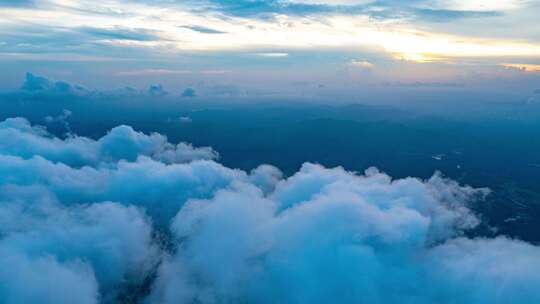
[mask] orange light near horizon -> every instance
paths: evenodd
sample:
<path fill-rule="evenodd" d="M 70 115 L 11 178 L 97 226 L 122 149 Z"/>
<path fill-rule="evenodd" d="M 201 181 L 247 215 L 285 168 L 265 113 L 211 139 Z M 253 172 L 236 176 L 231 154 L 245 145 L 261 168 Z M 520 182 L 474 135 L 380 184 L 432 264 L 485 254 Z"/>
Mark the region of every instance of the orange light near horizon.
<path fill-rule="evenodd" d="M 161 8 L 142 3 L 130 4 L 129 15 L 88 13 L 77 9 L 81 6 L 90 5 L 91 0 L 55 0 L 56 6 L 33 8 L 12 8 L 0 10 L 0 26 L 23 27 L 29 24 L 45 24 L 45 28 L 76 31 L 91 24 L 95 28 L 106 30 L 122 30 L 147 31 L 158 37 L 154 40 L 114 39 L 110 37 L 89 36 L 85 38 L 92 42 L 127 47 L 154 49 L 158 52 L 171 53 L 186 51 L 252 51 L 259 56 L 281 58 L 287 57 L 286 51 L 295 49 L 308 50 L 341 49 L 346 50 L 366 48 L 384 53 L 396 59 L 422 63 L 431 62 L 456 62 L 464 58 L 494 58 L 492 64 L 498 64 L 497 57 L 514 58 L 540 58 L 540 44 L 534 42 L 472 37 L 457 34 L 445 34 L 427 29 L 420 30 L 415 24 L 399 22 L 395 20 L 374 21 L 366 15 L 337 15 L 321 16 L 317 18 L 291 15 L 275 15 L 273 19 L 265 20 L 234 16 L 225 17 L 217 12 L 198 14 L 180 6 Z M 446 5 L 456 6 L 467 5 L 474 7 L 482 7 L 495 4 L 486 0 L 474 0 L 474 6 L 471 1 L 453 0 L 446 0 Z M 95 4 L 94 11 L 121 11 L 126 8 L 119 2 L 112 0 L 104 4 Z M 218 29 L 222 33 L 211 35 L 189 29 L 181 25 L 201 25 L 213 29 Z M 520 65 L 521 69 L 528 71 L 538 71 L 536 65 Z M 514 0 L 505 0 L 504 7 L 516 5 Z M 515 64 L 507 67 L 518 68 Z M 261 54 L 260 49 L 267 50 Z"/>
<path fill-rule="evenodd" d="M 499 65 L 509 68 L 518 69 L 522 71 L 529 72 L 540 72 L 540 64 L 522 64 L 508 63 L 504 63 Z"/>

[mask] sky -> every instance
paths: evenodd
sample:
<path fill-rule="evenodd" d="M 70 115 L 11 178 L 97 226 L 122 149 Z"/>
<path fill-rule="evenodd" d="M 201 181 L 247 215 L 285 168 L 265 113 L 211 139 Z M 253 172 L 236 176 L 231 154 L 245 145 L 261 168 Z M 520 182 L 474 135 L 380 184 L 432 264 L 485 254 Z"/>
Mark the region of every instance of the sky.
<path fill-rule="evenodd" d="M 504 0 L 498 1 L 476 0 L 419 0 L 405 1 L 383 0 L 268 0 L 145 1 L 141 0 L 76 1 L 66 0 L 1 0 L 0 5 L 0 90 L 18 89 L 27 72 L 77 83 L 96 89 L 111 89 L 125 86 L 146 87 L 151 84 L 161 84 L 166 88 L 179 94 L 187 87 L 193 87 L 211 94 L 225 90 L 248 94 L 301 95 L 322 88 L 353 94 L 357 92 L 391 87 L 464 88 L 483 90 L 517 90 L 529 95 L 540 85 L 540 28 L 537 24 L 540 0 Z"/>

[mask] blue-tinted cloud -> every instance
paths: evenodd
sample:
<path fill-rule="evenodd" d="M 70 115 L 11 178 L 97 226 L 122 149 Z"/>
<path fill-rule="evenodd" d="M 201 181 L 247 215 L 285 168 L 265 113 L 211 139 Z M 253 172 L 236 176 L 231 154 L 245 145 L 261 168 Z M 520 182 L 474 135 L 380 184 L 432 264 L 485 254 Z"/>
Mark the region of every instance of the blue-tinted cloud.
<path fill-rule="evenodd" d="M 181 96 L 184 97 L 190 98 L 192 97 L 196 97 L 196 91 L 192 88 L 187 88 L 182 92 Z"/>
<path fill-rule="evenodd" d="M 156 302 L 167 303 L 199 301 L 204 303 L 238 301 L 261 303 L 325 303 L 332 302 L 351 303 L 365 301 L 371 303 L 393 303 L 400 301 L 415 303 L 503 303 L 516 300 L 519 304 L 540 297 L 535 287 L 540 261 L 534 257 L 540 249 L 528 244 L 503 238 L 489 240 L 454 238 L 462 229 L 476 225 L 478 221 L 465 206 L 467 202 L 485 191 L 462 187 L 437 175 L 425 182 L 414 179 L 393 180 L 371 168 L 363 177 L 337 169 L 329 169 L 307 164 L 291 178 L 278 182 L 273 192 L 266 196 L 258 189 L 249 185 L 236 185 L 233 189 L 219 191 L 213 200 L 192 200 L 179 212 L 171 228 L 182 245 L 180 250 L 163 264 L 151 299 Z M 496 264 L 515 256 L 518 267 L 500 267 Z M 495 295 L 491 288 L 500 284 L 505 276 L 513 279 Z"/>
<path fill-rule="evenodd" d="M 96 37 L 106 38 L 109 39 L 124 40 L 143 41 L 158 40 L 159 38 L 156 34 L 148 30 L 143 29 L 129 28 L 106 28 L 84 27 L 76 29 L 81 33 L 90 35 Z"/>
<path fill-rule="evenodd" d="M 150 85 L 148 89 L 148 93 L 150 96 L 161 97 L 166 96 L 168 93 L 163 87 L 161 84 L 158 84 L 154 85 Z"/>
<path fill-rule="evenodd" d="M 10 155 L 28 158 L 39 156 L 51 161 L 58 162 L 77 167 L 86 166 L 98 167 L 104 163 L 124 160 L 133 162 L 140 156 L 144 155 L 166 163 L 183 163 L 195 160 L 209 160 L 218 158 L 218 153 L 208 147 L 196 148 L 186 143 L 181 143 L 174 145 L 168 142 L 166 137 L 156 133 L 148 135 L 138 132 L 127 126 L 120 126 L 113 129 L 106 135 L 98 140 L 94 140 L 84 137 L 80 137 L 73 135 L 63 140 L 56 138 L 40 127 L 31 126 L 27 120 L 20 118 L 13 118 L 0 123 L 0 153 L 4 155 Z"/>
<path fill-rule="evenodd" d="M 313 303 L 344 302 L 394 303 L 400 301 L 415 303 L 525 303 L 540 301 L 537 283 L 540 278 L 540 247 L 503 237 L 478 239 L 467 238 L 465 232 L 481 223 L 469 206 L 482 202 L 489 190 L 463 186 L 438 174 L 427 180 L 413 178 L 395 179 L 371 167 L 362 175 L 339 168 L 330 169 L 308 163 L 287 179 L 276 168 L 264 164 L 251 172 L 230 169 L 212 160 L 187 159 L 181 163 L 166 161 L 157 153 L 179 150 L 158 134 L 145 135 L 125 126 L 115 128 L 98 141 L 73 135 L 65 139 L 55 138 L 42 127 L 30 125 L 23 117 L 0 122 L 1 143 L 8 141 L 0 150 L 0 266 L 7 271 L 0 272 L 0 297 L 8 303 L 115 303 L 129 301 L 144 301 L 148 303 L 215 303 L 238 302 L 263 303 Z"/>
<path fill-rule="evenodd" d="M 46 78 L 40 76 L 36 76 L 31 73 L 27 73 L 26 75 L 26 79 L 21 88 L 22 90 L 31 91 L 42 91 L 49 90 L 54 87 L 54 84 Z"/>
<path fill-rule="evenodd" d="M 206 34 L 223 34 L 227 32 L 225 32 L 214 29 L 202 26 L 192 25 L 189 26 L 181 26 L 184 28 L 190 29 L 190 30 Z"/>
<path fill-rule="evenodd" d="M 90 93 L 85 88 L 79 85 L 73 85 L 64 81 L 52 81 L 44 77 L 38 76 L 28 72 L 26 74 L 26 78 L 22 86 L 21 85 L 21 90 L 33 93 L 38 92 L 58 93 L 71 94 L 83 94 Z"/>
<path fill-rule="evenodd" d="M 114 42 L 137 42 L 141 43 L 161 40 L 158 31 L 138 28 L 112 27 L 102 28 L 85 26 L 81 27 L 65 25 L 44 24 L 40 25 L 26 25 L 22 28 L 14 23 L 0 27 L 0 34 L 2 38 L 0 42 L 0 51 L 11 55 L 24 54 L 33 55 L 38 57 L 42 56 L 51 60 L 64 59 L 66 55 L 76 58 L 88 58 L 88 60 L 101 60 L 105 58 L 119 56 L 133 56 L 144 51 L 136 47 L 128 45 L 118 45 Z M 62 57 L 54 56 L 48 58 L 48 54 L 62 54 Z"/>
<path fill-rule="evenodd" d="M 0 297 L 7 303 L 97 303 L 101 301 L 105 303 L 115 303 L 124 284 L 139 284 L 138 280 L 146 277 L 157 262 L 159 253 L 151 238 L 152 229 L 149 221 L 141 210 L 134 207 L 124 207 L 114 203 L 104 203 L 66 207 L 56 200 L 44 186 L 26 186 L 3 183 L 0 189 L 0 220 L 2 224 L 0 246 L 1 257 L 0 264 L 4 270 L 0 274 Z"/>
<path fill-rule="evenodd" d="M 411 11 L 418 19 L 429 21 L 442 22 L 446 22 L 458 19 L 467 18 L 472 18 L 493 17 L 502 15 L 502 13 L 494 11 L 473 11 L 459 10 L 439 9 L 435 9 L 417 8 Z"/>

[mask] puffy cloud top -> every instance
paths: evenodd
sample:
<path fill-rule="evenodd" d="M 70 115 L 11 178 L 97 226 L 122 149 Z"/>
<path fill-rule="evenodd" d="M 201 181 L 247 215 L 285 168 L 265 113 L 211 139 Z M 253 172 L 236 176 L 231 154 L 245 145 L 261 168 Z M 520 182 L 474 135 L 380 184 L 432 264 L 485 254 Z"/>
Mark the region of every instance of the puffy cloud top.
<path fill-rule="evenodd" d="M 159 96 L 159 97 L 167 95 L 168 93 L 163 87 L 161 84 L 156 84 L 158 85 L 150 85 L 148 89 L 148 94 L 151 96 Z"/>
<path fill-rule="evenodd" d="M 182 92 L 181 96 L 184 97 L 196 97 L 196 91 L 192 88 L 187 88 Z"/>
<path fill-rule="evenodd" d="M 29 72 L 26 73 L 26 77 L 25 81 L 21 87 L 21 91 L 34 92 L 48 92 L 61 93 L 84 94 L 89 92 L 83 87 L 78 85 L 73 85 L 69 83 L 62 81 L 58 81 L 54 82 L 44 77 L 38 76 Z"/>
<path fill-rule="evenodd" d="M 181 143 L 175 145 L 168 142 L 165 136 L 155 133 L 148 135 L 138 132 L 127 126 L 120 126 L 113 129 L 107 134 L 98 140 L 71 135 L 64 140 L 55 137 L 48 133 L 42 126 L 32 126 L 25 118 L 13 118 L 0 122 L 0 154 L 18 156 L 25 158 L 30 158 L 34 156 L 40 156 L 48 160 L 59 162 L 72 166 L 98 166 L 104 163 L 114 163 L 120 160 L 135 161 L 137 157 L 143 155 L 167 163 L 182 163 L 194 160 L 204 160 L 217 159 L 219 154 L 209 147 L 195 148 L 191 144 Z"/>
<path fill-rule="evenodd" d="M 160 134 L 142 134 L 127 126 L 117 127 L 98 140 L 71 135 L 64 139 L 52 136 L 45 128 L 33 125 L 23 118 L 14 118 L 0 122 L 0 270 L 0 298 L 6 303 L 325 303 L 333 302 L 348 303 L 535 303 L 540 301 L 540 247 L 507 238 L 468 238 L 464 232 L 478 225 L 480 220 L 468 207 L 481 201 L 490 191 L 460 185 L 438 173 L 426 181 L 414 178 L 394 179 L 372 167 L 363 174 L 308 163 L 287 179 L 275 166 L 263 165 L 249 172 L 228 168 L 214 161 L 217 155 L 211 148 L 195 148 L 188 144 L 172 145 Z"/>

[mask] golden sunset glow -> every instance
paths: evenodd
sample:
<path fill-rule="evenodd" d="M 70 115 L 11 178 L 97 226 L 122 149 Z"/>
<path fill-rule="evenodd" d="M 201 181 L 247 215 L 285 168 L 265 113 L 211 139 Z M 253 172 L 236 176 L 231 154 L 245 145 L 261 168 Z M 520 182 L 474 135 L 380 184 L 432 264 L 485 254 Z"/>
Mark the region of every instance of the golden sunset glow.
<path fill-rule="evenodd" d="M 507 63 L 500 64 L 505 67 L 510 68 L 516 69 L 528 72 L 540 72 L 540 65 L 536 64 L 525 64 Z"/>
<path fill-rule="evenodd" d="M 443 34 L 438 32 L 415 29 L 413 24 L 395 22 L 391 20 L 376 21 L 364 15 L 342 16 L 332 15 L 315 18 L 298 16 L 276 15 L 274 20 L 254 19 L 231 16 L 226 18 L 218 13 L 209 14 L 203 17 L 181 7 L 171 8 L 158 8 L 143 4 L 130 4 L 130 15 L 122 15 L 123 9 L 119 3 L 113 1 L 98 5 L 93 9 L 115 13 L 107 14 L 80 14 L 77 9 L 81 8 L 81 2 L 59 0 L 60 9 L 23 9 L 13 8 L 0 10 L 0 22 L 10 27 L 29 22 L 45 24 L 65 29 L 85 27 L 91 24 L 98 24 L 102 30 L 129 29 L 145 30 L 158 36 L 159 40 L 145 41 L 135 41 L 112 37 L 99 42 L 115 45 L 162 49 L 168 52 L 198 50 L 214 51 L 225 50 L 246 50 L 262 48 L 287 48 L 300 49 L 327 48 L 353 48 L 362 47 L 379 48 L 393 58 L 416 62 L 429 62 L 470 57 L 540 57 L 540 44 L 532 42 L 518 42 L 501 38 L 496 39 Z M 220 33 L 210 37 L 207 33 L 196 31 L 182 25 L 203 25 Z M 487 5 L 487 2 L 476 1 L 471 10 Z M 503 7 L 515 5 L 514 1 L 506 1 Z M 464 5 L 468 7 L 464 2 L 456 2 L 451 5 Z M 522 66 L 527 70 L 536 69 L 531 66 Z"/>

